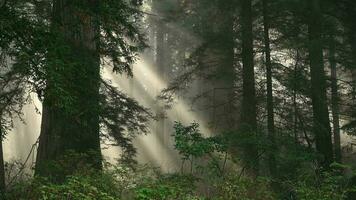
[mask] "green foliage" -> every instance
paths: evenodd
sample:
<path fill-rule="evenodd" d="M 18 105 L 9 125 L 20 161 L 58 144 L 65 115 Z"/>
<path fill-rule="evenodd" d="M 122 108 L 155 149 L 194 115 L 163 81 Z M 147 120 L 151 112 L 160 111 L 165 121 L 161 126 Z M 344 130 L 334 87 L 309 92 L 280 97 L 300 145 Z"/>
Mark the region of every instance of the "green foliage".
<path fill-rule="evenodd" d="M 214 191 L 213 194 L 209 194 L 213 199 L 222 200 L 233 200 L 237 199 L 246 200 L 254 199 L 259 200 L 259 199 L 263 200 L 276 199 L 270 187 L 270 180 L 262 178 L 255 180 L 242 176 L 242 171 L 234 170 L 230 169 L 226 171 L 225 167 L 228 157 L 228 146 L 227 137 L 218 136 L 208 137 L 203 137 L 199 130 L 199 124 L 193 123 L 187 127 L 178 122 L 174 125 L 175 131 L 174 137 L 176 142 L 175 147 L 182 156 L 183 160 L 191 159 L 192 157 L 197 158 L 205 157 L 204 161 L 198 161 L 192 164 L 195 168 L 200 169 L 194 175 L 195 177 L 199 177 L 199 181 L 203 183 L 205 187 L 210 188 L 210 190 Z M 234 163 L 230 163 L 230 165 L 234 165 Z"/>
<path fill-rule="evenodd" d="M 136 195 L 136 200 L 169 200 L 174 199 L 189 200 L 198 199 L 193 197 L 196 188 L 195 185 L 195 178 L 191 176 L 180 175 L 176 174 L 170 175 L 160 175 L 157 179 L 153 180 L 152 179 L 148 179 L 141 184 L 135 191 Z"/>
<path fill-rule="evenodd" d="M 220 137 L 203 137 L 199 130 L 199 125 L 195 123 L 185 126 L 177 122 L 174 127 L 176 131 L 174 135 L 176 143 L 175 147 L 182 157 L 182 160 L 189 160 L 193 157 L 197 159 L 195 163 L 191 163 L 192 168 L 200 169 L 190 173 L 193 176 L 198 178 L 197 184 L 202 183 L 210 192 L 203 195 L 218 200 L 233 200 L 237 199 L 246 200 L 271 200 L 283 198 L 291 199 L 295 198 L 309 200 L 329 200 L 333 199 L 338 200 L 345 199 L 347 195 L 355 190 L 349 178 L 345 177 L 342 173 L 347 166 L 335 163 L 331 166 L 333 170 L 329 172 L 318 172 L 311 170 L 316 168 L 312 162 L 315 158 L 315 154 L 303 146 L 293 142 L 292 138 L 283 138 L 286 146 L 282 154 L 277 156 L 280 161 L 278 168 L 281 173 L 278 178 L 272 178 L 260 176 L 256 180 L 243 175 L 244 169 L 236 170 L 240 168 L 234 163 L 230 161 L 226 138 Z M 225 163 L 224 159 L 228 159 L 228 167 L 221 167 L 221 163 Z M 226 153 L 226 157 L 217 156 L 221 153 Z M 293 145 L 294 149 L 286 148 Z M 158 190 L 150 190 L 145 192 L 159 191 Z M 269 148 L 266 143 L 264 148 Z M 197 158 L 205 158 L 200 160 Z"/>
<path fill-rule="evenodd" d="M 310 200 L 343 200 L 352 192 L 356 191 L 349 178 L 341 174 L 348 167 L 337 163 L 332 165 L 332 171 L 322 173 L 313 171 L 312 165 L 302 167 L 297 176 L 290 176 L 288 181 L 268 178 L 261 176 L 256 179 L 244 176 L 242 169 L 232 162 L 228 163 L 226 167 L 220 167 L 226 158 L 213 154 L 227 153 L 226 143 L 221 137 L 209 137 L 205 138 L 200 134 L 198 124 L 192 124 L 184 127 L 181 123 L 176 123 L 176 137 L 177 143 L 176 147 L 182 155 L 183 160 L 195 156 L 197 161 L 192 164 L 195 169 L 200 169 L 187 174 L 183 173 L 163 174 L 155 168 L 137 165 L 114 165 L 104 162 L 103 171 L 98 171 L 80 160 L 87 159 L 94 155 L 71 153 L 66 154 L 61 158 L 47 167 L 57 171 L 63 175 L 62 179 L 54 177 L 36 177 L 32 179 L 19 179 L 8 188 L 6 196 L 7 200 L 30 200 L 34 199 L 47 200 L 67 199 L 100 200 L 197 200 L 257 200 L 293 199 Z M 65 172 L 71 164 L 76 171 L 69 173 Z M 277 189 L 273 188 L 277 183 Z"/>
<path fill-rule="evenodd" d="M 209 182 L 213 182 L 220 179 L 224 172 L 228 158 L 227 145 L 227 137 L 221 136 L 203 137 L 199 130 L 199 124 L 193 122 L 190 126 L 185 126 L 178 122 L 176 122 L 174 126 L 175 131 L 174 136 L 176 149 L 182 157 L 182 173 L 184 169 L 185 160 L 190 162 L 190 172 L 191 174 L 195 173 L 195 176 L 201 178 L 206 179 L 203 181 Z"/>
<path fill-rule="evenodd" d="M 355 186 L 351 184 L 350 179 L 346 177 L 342 174 L 342 170 L 346 167 L 339 164 L 333 164 L 332 166 L 334 170 L 332 171 L 324 171 L 319 174 L 313 173 L 309 174 L 305 173 L 302 174 L 295 183 L 292 183 L 294 189 L 295 195 L 297 199 L 306 200 L 341 200 L 346 199 L 349 193 L 356 191 Z"/>
<path fill-rule="evenodd" d="M 190 126 L 185 126 L 179 122 L 175 122 L 174 128 L 175 132 L 173 136 L 175 141 L 175 148 L 179 153 L 184 161 L 187 160 L 191 160 L 191 161 L 195 158 L 200 158 L 206 156 L 210 157 L 212 161 L 216 161 L 213 158 L 215 157 L 214 153 L 226 153 L 227 149 L 227 145 L 226 138 L 221 136 L 209 137 L 203 137 L 199 130 L 199 124 L 193 122 Z"/>
<path fill-rule="evenodd" d="M 66 182 L 62 185 L 53 185 L 55 184 L 42 185 L 37 189 L 39 189 L 40 199 L 46 200 L 49 199 L 71 199 L 69 198 L 75 199 L 92 200 L 96 199 L 111 200 L 115 199 L 114 197 L 104 192 L 100 191 L 98 187 L 94 183 L 92 177 L 69 177 Z"/>
<path fill-rule="evenodd" d="M 249 178 L 243 177 L 239 177 L 237 173 L 229 173 L 220 183 L 220 184 L 216 186 L 218 193 L 216 196 L 219 197 L 216 199 L 227 200 L 233 200 L 237 199 L 242 200 L 272 200 L 276 199 L 276 197 L 270 186 L 270 180 L 265 178 L 259 178 L 255 180 Z"/>
<path fill-rule="evenodd" d="M 93 200 L 98 199 L 107 200 L 111 200 L 118 199 L 115 192 L 111 187 L 113 184 L 111 179 L 110 179 L 104 174 L 96 175 L 92 174 L 87 176 L 78 175 L 67 177 L 64 183 L 60 184 L 55 184 L 51 182 L 44 178 L 35 178 L 32 182 L 21 185 L 17 185 L 8 192 L 7 199 L 33 199 L 46 200 L 69 199 L 74 199 Z"/>
<path fill-rule="evenodd" d="M 131 189 L 134 182 L 139 177 L 139 174 L 133 178 L 134 171 L 124 166 L 113 166 L 106 163 L 103 171 L 99 171 L 86 165 L 81 165 L 79 160 L 87 159 L 88 155 L 82 155 L 76 154 L 67 154 L 68 156 L 64 156 L 63 159 L 56 162 L 52 162 L 46 167 L 51 167 L 61 172 L 63 177 L 59 180 L 59 177 L 41 177 L 37 176 L 31 180 L 21 180 L 9 187 L 7 193 L 6 198 L 10 200 L 25 200 L 29 199 L 50 200 L 64 199 L 103 200 L 116 200 L 120 199 L 125 190 Z M 74 161 L 69 157 L 70 155 L 74 155 L 73 159 L 78 161 L 78 166 L 72 167 L 78 170 L 70 173 L 71 175 L 66 176 L 64 169 L 68 169 L 67 163 L 75 164 L 66 160 L 67 159 Z"/>
<path fill-rule="evenodd" d="M 189 126 L 184 127 L 181 123 L 177 122 L 176 122 L 174 126 L 175 132 L 174 136 L 175 142 L 175 147 L 185 160 L 189 159 L 191 157 L 200 157 L 204 155 L 205 154 L 210 153 L 214 151 L 214 143 L 210 140 L 203 138 L 201 134 L 198 129 L 199 125 L 197 123 L 193 123 Z"/>
<path fill-rule="evenodd" d="M 92 151 L 85 153 L 80 153 L 72 151 L 66 151 L 68 152 L 63 152 L 62 156 L 60 156 L 54 160 L 48 160 L 42 163 L 36 167 L 37 173 L 40 172 L 43 174 L 49 175 L 48 176 L 49 181 L 54 182 L 59 182 L 63 181 L 65 177 L 69 175 L 76 174 L 86 175 L 95 173 L 95 168 L 98 169 L 98 167 L 92 165 L 96 162 L 99 166 L 102 161 L 100 153 Z"/>
<path fill-rule="evenodd" d="M 102 123 L 101 131 L 109 134 L 102 134 L 103 137 L 109 135 L 112 137 L 106 139 L 113 139 L 116 144 L 122 148 L 123 152 L 121 156 L 121 160 L 125 162 L 132 162 L 136 151 L 132 143 L 133 138 L 139 133 L 148 133 L 147 125 L 148 121 L 153 117 L 152 113 L 147 109 L 143 107 L 135 100 L 130 98 L 116 88 L 105 81 L 102 81 L 100 89 L 100 107 L 99 118 L 101 125 Z"/>
<path fill-rule="evenodd" d="M 90 126 L 95 116 L 100 115 L 100 125 L 124 150 L 126 161 L 136 152 L 131 143 L 135 133 L 146 132 L 146 125 L 151 116 L 145 108 L 101 79 L 99 71 L 100 59 L 106 57 L 105 66 L 111 67 L 113 71 L 122 74 L 132 75 L 132 65 L 136 60 L 140 52 L 147 47 L 145 35 L 141 30 L 141 13 L 138 6 L 142 4 L 141 0 L 128 1 L 124 0 L 107 0 L 99 1 L 94 5 L 85 1 L 66 1 L 67 6 L 73 8 L 72 12 L 77 14 L 71 14 L 70 20 L 59 22 L 67 29 L 76 33 L 80 34 L 79 30 L 83 24 L 79 16 L 89 16 L 99 30 L 94 38 L 96 49 L 88 55 L 88 51 L 80 47 L 76 48 L 73 41 L 68 42 L 61 28 L 56 27 L 57 20 L 54 20 L 53 6 L 55 1 L 42 1 L 12 0 L 2 2 L 0 9 L 0 84 L 3 90 L 9 92 L 0 92 L 1 127 L 4 131 L 10 129 L 12 124 L 11 118 L 14 113 L 20 115 L 22 107 L 27 99 L 22 96 L 26 92 L 34 92 L 42 100 L 46 99 L 43 103 L 59 110 L 64 116 L 76 121 L 80 121 L 81 130 Z M 8 66 L 4 64 L 9 57 L 12 61 Z M 130 131 L 130 135 L 124 134 Z M 10 89 L 9 85 L 15 87 Z"/>
<path fill-rule="evenodd" d="M 130 200 L 171 200 L 175 199 L 190 200 L 200 200 L 195 196 L 196 186 L 195 188 L 196 179 L 190 176 L 175 174 L 167 174 L 163 175 L 156 170 L 147 166 L 137 166 L 133 168 L 122 165 L 113 165 L 106 163 L 103 172 L 84 167 L 77 171 L 74 175 L 66 176 L 62 182 L 55 182 L 49 178 L 39 177 L 35 177 L 34 179 L 19 181 L 8 189 L 6 196 L 7 200 L 26 200 L 30 199 L 47 200 L 73 199 L 94 200 L 117 200 L 121 199 Z"/>

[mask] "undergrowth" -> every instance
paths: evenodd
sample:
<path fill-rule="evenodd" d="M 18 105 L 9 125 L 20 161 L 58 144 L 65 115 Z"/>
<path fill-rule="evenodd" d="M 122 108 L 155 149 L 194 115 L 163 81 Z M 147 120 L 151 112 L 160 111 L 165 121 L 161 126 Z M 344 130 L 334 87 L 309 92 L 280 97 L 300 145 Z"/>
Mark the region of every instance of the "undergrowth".
<path fill-rule="evenodd" d="M 176 122 L 174 136 L 176 150 L 180 153 L 182 161 L 182 167 L 180 172 L 165 174 L 160 172 L 159 168 L 155 168 L 145 165 L 132 165 L 104 163 L 101 171 L 95 170 L 87 166 L 83 166 L 72 175 L 67 175 L 60 181 L 55 181 L 49 177 L 39 177 L 19 179 L 8 187 L 6 193 L 3 198 L 9 200 L 276 200 L 282 199 L 289 200 L 349 200 L 354 199 L 356 191 L 353 175 L 345 176 L 343 172 L 348 167 L 340 164 L 332 164 L 331 170 L 318 172 L 309 164 L 297 170 L 295 176 L 288 178 L 273 178 L 263 174 L 256 178 L 245 175 L 241 166 L 232 159 L 228 152 L 228 139 L 220 137 L 203 137 L 196 123 L 186 127 Z M 63 165 L 56 164 L 56 171 Z"/>

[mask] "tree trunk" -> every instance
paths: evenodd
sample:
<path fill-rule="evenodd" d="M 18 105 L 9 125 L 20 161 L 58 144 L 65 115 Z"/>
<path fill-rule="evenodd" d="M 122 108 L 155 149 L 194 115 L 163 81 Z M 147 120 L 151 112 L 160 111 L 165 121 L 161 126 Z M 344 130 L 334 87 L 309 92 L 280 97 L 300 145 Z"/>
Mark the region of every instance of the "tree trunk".
<path fill-rule="evenodd" d="M 217 21 L 218 27 L 218 31 L 217 35 L 219 38 L 217 41 L 215 49 L 217 51 L 215 56 L 218 55 L 218 61 L 216 74 L 217 78 L 214 84 L 215 85 L 214 92 L 215 96 L 214 98 L 215 106 L 214 104 L 215 116 L 215 123 L 216 131 L 222 132 L 234 129 L 236 124 L 236 113 L 234 103 L 234 99 L 235 89 L 234 84 L 236 77 L 234 66 L 234 19 L 232 6 L 232 2 L 230 1 L 222 6 L 219 11 L 221 13 L 221 17 L 220 25 Z M 225 7 L 229 5 L 231 7 Z"/>
<path fill-rule="evenodd" d="M 351 25 L 350 24 L 349 37 L 351 47 L 352 61 L 351 71 L 352 85 L 352 103 L 356 104 L 356 27 Z"/>
<path fill-rule="evenodd" d="M 320 166 L 324 168 L 328 168 L 333 161 L 333 149 L 331 136 L 331 132 L 327 102 L 326 93 L 326 84 L 323 60 L 322 37 L 321 35 L 322 31 L 322 16 L 320 4 L 319 0 L 310 0 L 309 4 L 310 6 L 310 12 L 308 28 L 309 30 L 309 57 L 310 61 L 311 81 L 312 98 L 313 114 L 313 127 L 315 136 L 316 146 L 316 150 L 320 155 L 319 162 Z"/>
<path fill-rule="evenodd" d="M 335 40 L 334 38 L 330 39 L 332 40 L 329 49 L 329 58 L 331 73 L 331 91 L 332 89 L 331 96 L 332 109 L 333 127 L 334 148 L 335 160 L 336 162 L 341 163 L 341 149 L 340 138 L 339 109 L 339 99 L 338 88 L 337 77 L 337 73 L 336 64 L 337 66 L 335 55 L 336 54 L 335 49 Z"/>
<path fill-rule="evenodd" d="M 295 65 L 294 65 L 293 84 L 293 113 L 294 111 L 293 118 L 293 130 L 295 146 L 295 149 L 296 151 L 299 144 L 298 143 L 298 120 L 297 95 L 297 72 L 299 64 L 300 58 L 300 54 L 298 49 L 296 52 Z"/>
<path fill-rule="evenodd" d="M 166 55 L 167 53 L 165 48 L 166 44 L 166 32 L 165 25 L 162 19 L 157 19 L 155 27 L 157 29 L 155 30 L 156 36 L 156 56 L 155 54 L 156 74 L 160 75 L 162 81 L 165 82 L 167 81 L 166 74 L 167 63 L 166 60 Z M 165 132 L 166 126 L 166 111 L 165 111 L 163 103 L 159 101 L 157 101 L 157 111 L 156 111 L 158 115 L 157 127 L 156 131 L 159 136 L 164 147 L 165 145 L 166 137 L 167 137 Z M 160 2 L 157 2 L 153 5 L 155 9 L 159 6 L 157 4 Z M 163 14 L 164 15 L 159 9 L 154 12 Z M 157 88 L 157 94 L 159 94 L 161 88 Z"/>
<path fill-rule="evenodd" d="M 52 174 L 45 165 L 48 161 L 52 161 L 57 159 L 67 152 L 71 152 L 91 154 L 82 161 L 84 162 L 75 161 L 74 165 L 69 164 L 70 169 L 65 169 L 69 174 L 78 169 L 80 164 L 90 165 L 100 170 L 101 166 L 100 139 L 99 134 L 99 96 L 100 74 L 100 61 L 95 40 L 99 34 L 98 25 L 93 16 L 87 13 L 86 9 L 94 10 L 97 5 L 97 0 L 84 0 L 80 2 L 84 9 L 78 9 L 78 4 L 74 5 L 74 2 L 69 0 L 55 0 L 53 4 L 52 34 L 56 36 L 56 45 L 63 45 L 49 50 L 48 56 L 49 64 L 47 74 L 47 86 L 44 98 L 41 130 L 37 157 L 36 162 L 36 173 L 40 175 L 47 175 Z M 67 50 L 61 52 L 62 48 Z M 63 176 L 62 174 L 54 174 L 56 175 Z"/>
<path fill-rule="evenodd" d="M 270 45 L 269 28 L 269 24 L 268 7 L 269 3 L 268 0 L 263 0 L 263 17 L 264 31 L 265 53 L 266 76 L 267 80 L 267 123 L 268 137 L 270 145 L 270 149 L 268 155 L 268 160 L 269 170 L 272 176 L 276 176 L 276 160 L 275 156 L 276 146 L 275 136 L 274 113 L 273 93 L 272 80 L 272 73 L 271 52 Z"/>
<path fill-rule="evenodd" d="M 2 130 L 0 126 L 0 198 L 2 197 L 1 194 L 3 194 L 5 190 L 5 172 L 4 165 L 3 148 L 2 143 L 3 139 Z"/>
<path fill-rule="evenodd" d="M 242 95 L 241 118 L 241 133 L 245 139 L 246 143 L 244 148 L 246 157 L 245 159 L 248 168 L 253 175 L 258 175 L 258 168 L 259 170 L 258 161 L 258 151 L 256 143 L 258 138 L 257 135 L 257 118 L 256 103 L 255 84 L 254 65 L 253 44 L 252 21 L 252 4 L 251 0 L 243 0 L 242 3 L 241 13 L 242 39 L 242 58 L 243 68 L 242 72 L 243 86 Z"/>
<path fill-rule="evenodd" d="M 203 81 L 200 87 L 207 91 L 211 91 L 211 94 L 207 95 L 210 99 L 208 97 L 209 104 L 212 107 L 210 117 L 212 132 L 221 133 L 234 129 L 236 125 L 236 113 L 234 103 L 234 97 L 235 89 L 234 84 L 236 77 L 234 67 L 234 48 L 235 42 L 234 31 L 235 9 L 231 0 L 224 0 L 226 1 L 217 2 L 216 8 L 213 19 L 205 19 L 211 21 L 209 25 L 210 36 L 208 39 L 208 48 L 204 51 L 204 56 L 201 61 L 205 68 L 209 69 L 207 77 L 209 81 L 209 85 Z"/>

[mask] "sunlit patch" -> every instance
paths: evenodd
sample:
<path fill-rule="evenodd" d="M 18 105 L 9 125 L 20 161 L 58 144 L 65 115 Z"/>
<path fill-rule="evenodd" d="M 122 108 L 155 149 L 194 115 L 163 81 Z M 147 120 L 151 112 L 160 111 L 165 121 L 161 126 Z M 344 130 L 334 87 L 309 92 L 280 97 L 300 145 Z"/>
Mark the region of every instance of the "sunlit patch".
<path fill-rule="evenodd" d="M 12 131 L 7 135 L 3 145 L 4 151 L 4 161 L 24 161 L 27 159 L 26 165 L 29 167 L 33 165 L 35 161 L 35 157 L 36 153 L 35 149 L 31 152 L 32 147 L 36 142 L 38 138 L 40 130 L 41 119 L 41 115 L 35 111 L 37 110 L 42 110 L 42 106 L 35 94 L 31 94 L 33 102 L 24 106 L 23 110 L 25 123 L 24 123 L 19 119 L 14 119 L 14 127 Z"/>
<path fill-rule="evenodd" d="M 159 118 L 157 122 L 152 122 L 149 127 L 150 131 L 149 135 L 138 136 L 134 142 L 138 152 L 137 158 L 140 162 L 145 163 L 147 162 L 161 167 L 163 171 L 169 171 L 178 170 L 180 167 L 179 157 L 173 146 L 173 139 L 171 136 L 173 133 L 173 125 L 174 121 L 180 121 L 187 124 L 195 121 L 200 124 L 202 133 L 210 136 L 210 131 L 206 123 L 198 117 L 196 113 L 191 110 L 191 106 L 183 101 L 183 99 L 178 99 L 172 108 L 166 111 L 166 119 Z M 162 102 L 158 101 L 156 97 L 159 95 L 161 90 L 167 87 L 168 83 L 162 80 L 162 75 L 154 72 L 155 65 L 153 66 L 144 61 L 138 61 L 133 68 L 134 77 L 128 77 L 124 75 L 113 74 L 109 67 L 104 67 L 102 75 L 104 78 L 110 80 L 112 84 L 127 94 L 131 97 L 136 99 L 141 104 L 151 109 L 155 113 L 160 106 L 162 106 Z M 110 148 L 102 152 L 112 160 L 119 157 L 119 149 L 113 150 Z M 164 122 L 164 127 L 159 127 L 163 124 Z"/>

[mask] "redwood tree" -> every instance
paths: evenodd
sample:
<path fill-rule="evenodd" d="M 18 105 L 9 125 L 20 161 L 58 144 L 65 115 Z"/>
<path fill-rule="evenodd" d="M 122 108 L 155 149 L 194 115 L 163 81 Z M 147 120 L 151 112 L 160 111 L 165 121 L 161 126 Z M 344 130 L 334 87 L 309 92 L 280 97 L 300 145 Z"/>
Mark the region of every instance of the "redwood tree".
<path fill-rule="evenodd" d="M 241 9 L 242 48 L 242 61 L 243 67 L 242 74 L 243 84 L 242 95 L 241 118 L 241 130 L 240 130 L 243 135 L 245 142 L 244 147 L 247 164 L 248 168 L 253 174 L 257 175 L 259 167 L 258 166 L 258 152 L 256 144 L 257 138 L 257 123 L 256 98 L 255 85 L 254 62 L 253 47 L 252 12 L 252 0 L 242 0 Z"/>
<path fill-rule="evenodd" d="M 315 136 L 316 150 L 320 154 L 319 163 L 321 167 L 328 168 L 333 161 L 333 148 L 332 144 L 330 123 L 329 116 L 326 93 L 326 82 L 323 59 L 323 51 L 322 28 L 322 13 L 320 4 L 320 0 L 312 0 L 308 2 L 310 12 L 309 21 L 308 25 L 309 37 L 309 58 L 310 62 L 311 84 L 311 88 L 313 112 L 313 127 Z"/>

